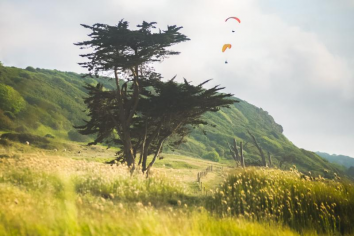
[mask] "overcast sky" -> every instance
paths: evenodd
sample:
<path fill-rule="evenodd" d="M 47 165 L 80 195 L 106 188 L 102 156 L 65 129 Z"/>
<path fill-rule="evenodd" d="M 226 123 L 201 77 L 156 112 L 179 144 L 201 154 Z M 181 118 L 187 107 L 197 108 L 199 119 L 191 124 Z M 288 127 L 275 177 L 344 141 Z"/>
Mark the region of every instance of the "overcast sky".
<path fill-rule="evenodd" d="M 354 4 L 352 0 L 300 0 L 296 1 L 276 0 L 178 0 L 103 0 L 99 1 L 87 0 L 61 0 L 56 1 L 40 0 L 27 1 L 23 0 L 0 0 L 0 60 L 6 66 L 14 66 L 24 68 L 29 66 L 67 71 L 86 72 L 76 64 L 83 60 L 78 56 L 81 52 L 73 43 L 87 39 L 88 30 L 80 26 L 81 23 L 88 24 L 100 23 L 115 24 L 122 18 L 130 22 L 132 29 L 144 20 L 158 22 L 157 26 L 162 29 L 174 24 L 185 27 L 181 31 L 192 40 L 174 47 L 182 53 L 156 65 L 157 70 L 167 79 L 177 74 L 179 78 L 184 77 L 196 84 L 207 79 L 214 78 L 210 85 L 220 84 L 237 97 L 265 110 L 274 117 L 275 121 L 283 126 L 286 137 L 299 147 L 309 150 L 354 156 Z M 221 49 L 224 43 L 231 43 L 233 47 L 222 54 Z M 225 21 L 229 16 L 235 16 L 242 20 L 240 24 L 233 20 Z"/>

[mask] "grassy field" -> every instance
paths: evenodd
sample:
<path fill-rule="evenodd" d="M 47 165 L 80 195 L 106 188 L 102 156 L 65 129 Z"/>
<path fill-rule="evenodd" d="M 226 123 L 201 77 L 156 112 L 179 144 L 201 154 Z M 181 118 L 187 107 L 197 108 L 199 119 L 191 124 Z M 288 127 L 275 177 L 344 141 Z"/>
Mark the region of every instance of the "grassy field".
<path fill-rule="evenodd" d="M 353 234 L 353 184 L 339 180 L 313 179 L 301 175 L 297 170 L 285 171 L 251 168 L 245 170 L 232 168 L 227 164 L 222 164 L 184 156 L 165 154 L 163 160 L 158 161 L 149 179 L 138 171 L 131 177 L 126 166 L 104 164 L 115 156 L 113 150 L 97 146 L 90 148 L 73 145 L 71 150 L 45 151 L 28 146 L 15 144 L 10 148 L 0 150 L 0 235 L 280 235 Z M 197 182 L 197 174 L 210 166 L 214 168 L 201 179 L 202 184 Z"/>

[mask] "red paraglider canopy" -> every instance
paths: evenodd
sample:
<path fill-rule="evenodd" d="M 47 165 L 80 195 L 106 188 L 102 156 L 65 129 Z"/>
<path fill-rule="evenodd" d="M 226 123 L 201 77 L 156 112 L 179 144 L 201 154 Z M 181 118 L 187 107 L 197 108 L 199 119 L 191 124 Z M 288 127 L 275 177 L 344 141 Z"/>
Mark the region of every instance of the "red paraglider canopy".
<path fill-rule="evenodd" d="M 241 23 L 240 19 L 236 17 L 230 17 L 226 19 L 225 22 L 229 20 L 230 19 L 234 19 L 238 21 L 240 23 Z"/>

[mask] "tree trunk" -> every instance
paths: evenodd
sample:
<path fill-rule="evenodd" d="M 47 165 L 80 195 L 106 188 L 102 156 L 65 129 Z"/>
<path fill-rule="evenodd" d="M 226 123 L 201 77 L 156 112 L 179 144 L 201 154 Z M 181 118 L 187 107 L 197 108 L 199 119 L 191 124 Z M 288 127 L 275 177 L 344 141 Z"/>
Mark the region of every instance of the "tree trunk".
<path fill-rule="evenodd" d="M 164 138 L 160 140 L 158 146 L 158 147 L 152 160 L 147 168 L 147 177 L 148 177 L 151 166 L 152 167 L 156 160 L 162 148 L 163 144 L 163 142 L 164 142 L 166 138 Z"/>
<path fill-rule="evenodd" d="M 128 166 L 132 168 L 132 172 L 135 168 L 135 160 L 133 155 L 133 151 L 130 134 L 129 131 L 125 130 L 124 133 L 124 150 L 126 161 Z"/>
<path fill-rule="evenodd" d="M 240 150 L 241 164 L 242 167 L 245 168 L 245 165 L 243 153 L 243 146 L 241 141 L 240 144 Z"/>
<path fill-rule="evenodd" d="M 237 168 L 239 166 L 238 159 L 236 156 L 236 155 L 233 149 L 228 142 L 229 149 L 232 156 L 235 161 L 236 165 Z"/>
<path fill-rule="evenodd" d="M 147 134 L 147 119 L 145 122 L 145 133 L 143 138 L 142 145 L 141 149 L 139 162 L 138 165 L 140 165 L 143 160 L 144 150 L 146 142 Z"/>
<path fill-rule="evenodd" d="M 234 145 L 231 147 L 229 143 L 228 144 L 229 148 L 234 160 L 235 160 L 237 168 L 239 165 L 240 159 L 239 152 L 237 146 L 236 140 L 234 138 Z"/>
<path fill-rule="evenodd" d="M 148 149 L 151 143 L 156 137 L 159 133 L 161 128 L 162 122 L 162 120 L 160 123 L 153 134 L 148 138 L 146 138 L 145 144 L 143 150 L 143 155 L 142 168 L 142 172 L 144 172 L 146 171 L 147 161 L 148 153 Z"/>
<path fill-rule="evenodd" d="M 117 68 L 115 68 L 114 71 L 117 89 L 116 92 L 116 99 L 118 104 L 119 110 L 119 117 L 121 125 L 118 127 L 118 131 L 121 139 L 122 139 L 124 148 L 124 157 L 126 162 L 129 167 L 131 167 L 131 173 L 134 171 L 135 167 L 135 158 L 134 158 L 132 145 L 130 133 L 130 122 L 127 122 L 125 118 L 126 118 L 126 111 L 124 107 L 122 93 L 117 72 Z M 121 134 L 120 132 L 121 129 Z"/>
<path fill-rule="evenodd" d="M 266 166 L 267 162 L 266 164 L 266 160 L 262 149 L 258 144 L 256 138 L 251 133 L 249 130 L 247 130 L 250 136 L 251 136 L 256 148 L 257 148 L 260 154 L 262 161 L 262 165 L 265 166 Z"/>
<path fill-rule="evenodd" d="M 270 167 L 272 167 L 272 162 L 270 153 L 268 152 L 269 166 Z"/>

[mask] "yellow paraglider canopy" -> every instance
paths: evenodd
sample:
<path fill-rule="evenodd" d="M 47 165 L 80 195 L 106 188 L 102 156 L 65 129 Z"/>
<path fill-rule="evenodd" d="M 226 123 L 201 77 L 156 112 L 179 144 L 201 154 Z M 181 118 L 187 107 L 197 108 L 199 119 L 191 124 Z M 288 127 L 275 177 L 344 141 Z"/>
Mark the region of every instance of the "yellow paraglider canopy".
<path fill-rule="evenodd" d="M 231 44 L 224 44 L 222 48 L 222 52 L 226 52 L 225 51 L 227 48 L 231 49 Z"/>

